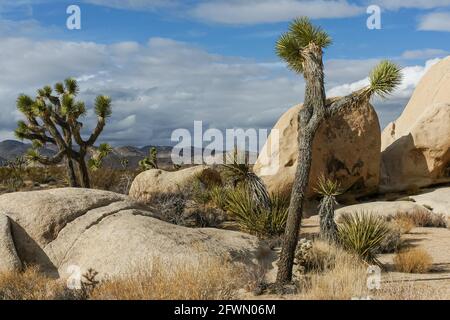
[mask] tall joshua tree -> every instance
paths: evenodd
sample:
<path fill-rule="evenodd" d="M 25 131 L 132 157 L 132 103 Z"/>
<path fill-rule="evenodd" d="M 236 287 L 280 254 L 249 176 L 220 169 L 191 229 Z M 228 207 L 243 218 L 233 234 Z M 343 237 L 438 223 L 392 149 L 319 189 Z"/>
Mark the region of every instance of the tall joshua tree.
<path fill-rule="evenodd" d="M 86 108 L 84 102 L 74 100 L 80 90 L 76 80 L 70 78 L 61 83 L 57 83 L 53 89 L 49 86 L 39 89 L 35 99 L 23 94 L 17 98 L 17 109 L 24 114 L 26 120 L 18 122 L 18 127 L 15 131 L 16 136 L 21 140 L 25 139 L 33 141 L 33 148 L 28 153 L 29 158 L 44 165 L 51 165 L 58 164 L 65 160 L 70 186 L 90 188 L 89 174 L 85 159 L 88 149 L 92 147 L 103 130 L 107 119 L 111 114 L 111 98 L 104 96 L 97 96 L 95 103 L 95 110 L 98 120 L 95 128 L 87 140 L 83 140 L 80 132 L 83 125 L 78 119 L 86 114 Z M 50 157 L 39 154 L 39 148 L 47 144 L 54 144 L 58 151 L 54 156 Z M 74 166 L 75 162 L 78 167 L 78 176 Z"/>
<path fill-rule="evenodd" d="M 291 282 L 295 251 L 297 245 L 306 190 L 307 190 L 312 160 L 312 148 L 315 135 L 320 125 L 342 110 L 356 108 L 371 99 L 374 95 L 385 96 L 391 93 L 401 82 L 401 73 L 399 67 L 388 61 L 383 61 L 373 69 L 369 77 L 370 81 L 369 85 L 347 96 L 337 99 L 327 100 L 324 87 L 323 49 L 329 46 L 333 42 L 328 34 L 319 27 L 313 25 L 308 18 L 297 18 L 290 24 L 289 31 L 281 36 L 276 45 L 277 54 L 286 61 L 290 69 L 303 75 L 306 83 L 304 105 L 298 115 L 298 162 L 293 185 L 286 229 L 281 252 L 277 277 L 277 284 L 282 285 Z"/>

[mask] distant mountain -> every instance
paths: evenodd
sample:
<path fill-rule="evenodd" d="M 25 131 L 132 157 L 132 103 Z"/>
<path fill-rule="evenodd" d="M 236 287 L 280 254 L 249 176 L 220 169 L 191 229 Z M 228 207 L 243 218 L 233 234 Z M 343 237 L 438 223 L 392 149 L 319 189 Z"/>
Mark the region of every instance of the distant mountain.
<path fill-rule="evenodd" d="M 172 167 L 172 162 L 171 155 L 173 147 L 167 146 L 146 146 L 142 147 L 128 146 L 113 147 L 113 151 L 104 159 L 104 167 L 121 168 L 121 159 L 128 159 L 128 168 L 137 168 L 139 165 L 139 161 L 149 156 L 150 151 L 153 147 L 157 148 L 157 155 L 158 163 L 161 168 L 165 168 Z M 17 141 L 11 140 L 0 142 L 0 165 L 2 165 L 8 160 L 13 160 L 26 154 L 27 150 L 31 148 L 31 144 L 27 144 Z M 39 151 L 46 156 L 52 156 L 57 152 L 56 147 L 52 145 L 49 145 Z M 194 159 L 195 151 L 203 151 L 205 150 L 191 147 L 191 153 L 192 159 Z M 225 153 L 219 152 L 218 156 Z M 87 156 L 90 157 L 92 153 Z"/>
<path fill-rule="evenodd" d="M 128 159 L 128 168 L 136 168 L 141 160 L 148 156 L 150 149 L 154 146 L 147 146 L 142 148 L 131 146 L 123 146 L 114 148 L 113 150 L 104 161 L 105 166 L 116 168 L 121 168 L 121 159 Z M 15 159 L 18 157 L 24 156 L 31 147 L 31 144 L 26 144 L 19 141 L 7 140 L 0 142 L 0 165 L 3 165 L 6 161 Z M 171 153 L 172 147 L 164 146 L 155 146 L 158 151 L 158 162 L 163 167 L 168 166 L 172 166 L 171 157 Z M 47 147 L 40 150 L 41 154 L 48 156 L 54 155 L 56 152 L 56 147 L 52 145 L 48 145 Z"/>
<path fill-rule="evenodd" d="M 7 160 L 13 160 L 17 157 L 24 155 L 30 147 L 30 145 L 25 144 L 18 141 L 9 140 L 5 140 L 7 141 L 0 142 L 0 157 Z"/>
<path fill-rule="evenodd" d="M 12 140 L 7 140 L 0 142 L 0 158 L 2 158 L 9 161 L 14 160 L 18 157 L 24 156 L 29 149 L 31 148 L 31 144 L 26 144 L 18 141 Z M 40 151 L 42 155 L 49 156 L 55 154 L 55 151 L 50 148 L 42 148 Z"/>

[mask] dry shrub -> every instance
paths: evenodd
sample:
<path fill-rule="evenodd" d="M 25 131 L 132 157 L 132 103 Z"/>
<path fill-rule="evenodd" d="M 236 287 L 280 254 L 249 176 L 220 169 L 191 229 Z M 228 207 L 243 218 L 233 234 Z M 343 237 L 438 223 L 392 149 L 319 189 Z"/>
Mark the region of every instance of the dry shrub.
<path fill-rule="evenodd" d="M 90 298 L 96 300 L 202 300 L 227 300 L 235 298 L 236 290 L 245 283 L 244 274 L 240 268 L 220 261 L 204 261 L 197 266 L 182 264 L 169 267 L 160 261 L 155 260 L 149 268 L 142 268 L 123 277 L 109 280 L 102 283 L 94 289 Z"/>
<path fill-rule="evenodd" d="M 419 248 L 412 248 L 398 253 L 394 258 L 395 269 L 400 272 L 411 273 L 424 273 L 428 272 L 431 268 L 432 264 L 432 259 L 430 255 L 423 249 Z"/>
<path fill-rule="evenodd" d="M 402 220 L 408 220 L 412 222 L 416 227 L 424 227 L 447 228 L 447 221 L 445 216 L 441 214 L 433 213 L 427 210 L 415 210 L 411 213 L 405 212 L 399 212 L 394 215 L 391 219 L 395 221 Z"/>
<path fill-rule="evenodd" d="M 412 218 L 408 216 L 402 216 L 394 218 L 392 222 L 394 226 L 398 229 L 401 234 L 408 234 L 416 225 L 413 219 L 414 218 Z"/>
<path fill-rule="evenodd" d="M 124 194 L 128 194 L 130 183 L 126 183 L 125 178 L 127 178 L 128 182 L 133 180 L 137 176 L 138 172 L 137 170 L 130 170 L 116 169 L 105 167 L 90 172 L 90 177 L 92 186 L 97 189 L 116 192 Z"/>
<path fill-rule="evenodd" d="M 367 266 L 356 256 L 348 253 L 341 249 L 323 242 L 316 242 L 317 254 L 314 259 L 319 271 L 325 264 L 327 268 L 319 272 L 316 272 L 306 276 L 304 280 L 300 282 L 301 299 L 320 300 L 346 300 L 358 297 L 365 297 L 369 294 L 366 282 L 367 278 Z"/>
<path fill-rule="evenodd" d="M 39 272 L 38 268 L 34 267 L 30 267 L 23 272 L 6 272 L 0 274 L 0 300 L 40 300 L 63 299 L 65 298 L 67 289 L 64 282 L 51 279 Z"/>
<path fill-rule="evenodd" d="M 404 243 L 401 237 L 402 233 L 402 232 L 399 226 L 393 223 L 389 223 L 388 226 L 389 231 L 388 231 L 383 240 L 376 251 L 378 253 L 392 253 L 396 252 L 402 247 Z"/>
<path fill-rule="evenodd" d="M 300 274 L 313 273 L 325 272 L 332 269 L 335 265 L 338 255 L 346 253 L 343 250 L 323 240 L 316 240 L 312 242 L 304 239 L 301 239 L 298 245 L 295 258 L 298 270 Z"/>

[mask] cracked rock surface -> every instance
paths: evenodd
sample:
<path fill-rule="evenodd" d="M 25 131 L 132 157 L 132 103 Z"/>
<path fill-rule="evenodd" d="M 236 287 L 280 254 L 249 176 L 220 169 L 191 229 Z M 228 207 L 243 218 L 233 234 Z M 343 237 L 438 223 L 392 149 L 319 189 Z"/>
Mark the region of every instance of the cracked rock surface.
<path fill-rule="evenodd" d="M 36 264 L 47 274 L 57 277 L 68 277 L 70 266 L 79 266 L 82 273 L 91 267 L 99 272 L 100 277 L 114 276 L 131 272 L 136 268 L 148 267 L 155 258 L 169 264 L 182 263 L 200 263 L 206 259 L 225 259 L 251 266 L 270 265 L 273 258 L 270 249 L 261 244 L 257 238 L 243 233 L 216 229 L 194 229 L 173 225 L 157 219 L 151 209 L 135 202 L 126 196 L 106 191 L 87 189 L 64 188 L 41 191 L 22 192 L 0 195 L 0 253 L 2 257 L 0 268 L 3 267 L 4 252 L 9 252 L 9 260 L 17 265 L 8 268 L 20 268 L 21 264 Z M 15 263 L 13 256 L 17 252 Z M 6 228 L 8 222 L 11 229 Z"/>

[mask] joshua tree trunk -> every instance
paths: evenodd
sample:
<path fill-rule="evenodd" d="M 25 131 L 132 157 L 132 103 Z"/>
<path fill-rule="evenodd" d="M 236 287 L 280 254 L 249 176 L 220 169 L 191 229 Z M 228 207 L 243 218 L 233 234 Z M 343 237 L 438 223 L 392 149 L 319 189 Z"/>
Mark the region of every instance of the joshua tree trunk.
<path fill-rule="evenodd" d="M 79 187 L 80 185 L 78 182 L 74 167 L 72 158 L 69 156 L 67 156 L 66 161 L 67 174 L 69 181 L 70 186 L 73 187 Z"/>
<path fill-rule="evenodd" d="M 279 268 L 277 276 L 277 284 L 284 284 L 289 283 L 292 279 L 292 270 L 294 262 L 295 249 L 297 245 L 299 234 L 303 210 L 303 205 L 308 185 L 312 159 L 312 148 L 315 135 L 319 126 L 325 117 L 325 94 L 322 55 L 322 49 L 312 43 L 305 48 L 301 54 L 305 59 L 303 65 L 306 88 L 304 105 L 299 114 L 298 142 L 299 148 L 297 167 L 293 185 L 287 223 L 279 263 Z"/>
<path fill-rule="evenodd" d="M 84 159 L 83 159 L 78 162 L 79 167 L 79 170 L 82 182 L 81 184 L 83 188 L 88 188 L 92 187 L 90 185 L 89 172 L 86 163 Z"/>
<path fill-rule="evenodd" d="M 79 172 L 81 180 L 81 186 L 84 188 L 89 188 L 91 187 L 90 182 L 88 167 L 87 167 L 85 159 L 85 151 L 80 151 L 80 157 L 77 159 Z"/>

